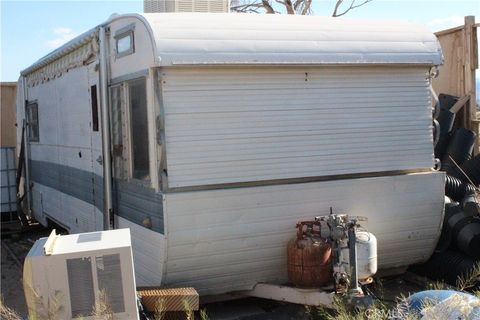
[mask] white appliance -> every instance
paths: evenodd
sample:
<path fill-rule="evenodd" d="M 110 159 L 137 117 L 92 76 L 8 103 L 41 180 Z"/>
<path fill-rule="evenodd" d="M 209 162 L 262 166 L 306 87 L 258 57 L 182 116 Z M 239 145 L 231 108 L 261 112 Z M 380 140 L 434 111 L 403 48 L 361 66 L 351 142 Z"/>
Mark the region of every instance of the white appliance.
<path fill-rule="evenodd" d="M 47 319 L 54 315 L 56 319 L 93 319 L 100 314 L 111 315 L 116 319 L 138 319 L 135 279 L 129 228 L 113 230 L 67 235 L 57 235 L 54 229 L 48 238 L 42 238 L 36 241 L 25 259 L 23 279 L 25 295 L 31 319 Z"/>

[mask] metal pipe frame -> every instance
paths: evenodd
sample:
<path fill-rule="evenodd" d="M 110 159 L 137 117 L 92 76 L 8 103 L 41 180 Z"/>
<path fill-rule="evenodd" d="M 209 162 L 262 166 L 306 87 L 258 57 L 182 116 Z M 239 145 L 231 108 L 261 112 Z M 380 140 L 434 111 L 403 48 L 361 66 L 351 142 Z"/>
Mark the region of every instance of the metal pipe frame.
<path fill-rule="evenodd" d="M 26 193 L 27 207 L 27 215 L 31 217 L 31 201 L 32 201 L 30 185 L 30 165 L 29 167 L 30 151 L 29 130 L 28 111 L 27 109 L 28 103 L 27 86 L 26 77 L 22 75 L 22 82 L 24 110 L 25 131 L 24 134 L 24 166 L 25 174 L 24 189 L 24 193 Z"/>
<path fill-rule="evenodd" d="M 100 47 L 99 76 L 102 125 L 102 139 L 103 161 L 103 196 L 104 212 L 104 230 L 109 230 L 114 228 L 113 219 L 112 183 L 111 147 L 110 128 L 110 122 L 108 98 L 108 52 L 107 31 L 105 26 L 101 26 L 99 30 L 99 37 Z"/>

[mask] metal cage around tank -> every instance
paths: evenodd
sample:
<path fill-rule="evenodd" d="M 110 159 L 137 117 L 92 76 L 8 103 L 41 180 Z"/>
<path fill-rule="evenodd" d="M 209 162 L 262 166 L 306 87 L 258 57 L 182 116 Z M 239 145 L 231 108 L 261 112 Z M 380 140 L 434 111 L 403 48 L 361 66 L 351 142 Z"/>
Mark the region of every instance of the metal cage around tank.
<path fill-rule="evenodd" d="M 17 212 L 16 189 L 16 173 L 15 152 L 15 148 L 11 147 L 3 147 L 0 149 L 1 175 L 1 179 L 0 183 L 1 191 L 1 222 L 3 223 L 15 221 L 17 220 Z"/>

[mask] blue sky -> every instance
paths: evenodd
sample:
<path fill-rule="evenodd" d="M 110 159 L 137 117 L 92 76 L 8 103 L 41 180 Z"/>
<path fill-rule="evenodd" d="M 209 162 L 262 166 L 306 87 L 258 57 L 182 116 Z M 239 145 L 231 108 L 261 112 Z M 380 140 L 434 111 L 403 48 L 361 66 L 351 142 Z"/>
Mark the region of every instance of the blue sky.
<path fill-rule="evenodd" d="M 0 67 L 1 81 L 16 81 L 20 71 L 70 39 L 104 21 L 113 13 L 143 12 L 143 0 L 129 1 L 40 1 L 0 0 L 1 20 L 1 62 Z M 474 0 L 377 0 L 373 1 L 348 13 L 345 18 L 355 18 L 408 20 L 426 25 L 434 31 L 462 24 L 464 15 L 477 15 L 477 22 L 480 22 L 480 0 Z M 335 0 L 313 0 L 314 4 L 313 8 L 316 15 L 331 15 Z"/>

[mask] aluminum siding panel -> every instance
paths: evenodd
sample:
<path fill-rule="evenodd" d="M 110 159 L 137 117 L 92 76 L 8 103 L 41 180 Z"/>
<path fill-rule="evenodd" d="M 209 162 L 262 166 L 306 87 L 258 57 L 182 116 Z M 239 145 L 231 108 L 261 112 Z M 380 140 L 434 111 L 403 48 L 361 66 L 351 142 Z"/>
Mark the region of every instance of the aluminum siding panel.
<path fill-rule="evenodd" d="M 169 187 L 179 187 L 280 179 L 429 168 L 433 166 L 433 156 L 430 95 L 427 69 L 410 67 L 378 67 L 374 68 L 354 67 L 315 67 L 293 68 L 212 68 L 204 69 L 182 68 L 167 68 L 162 70 L 162 83 Z"/>
<path fill-rule="evenodd" d="M 329 208 L 333 207 L 334 212 L 368 217 L 368 230 L 376 235 L 378 242 L 378 268 L 405 266 L 426 260 L 432 253 L 439 237 L 443 216 L 444 190 L 444 173 L 429 173 L 349 180 L 244 188 L 174 193 L 165 195 L 165 209 L 168 226 L 166 234 L 167 241 L 166 286 L 193 286 L 202 294 L 214 294 L 251 288 L 256 282 L 270 282 L 283 283 L 287 280 L 286 263 L 286 244 L 295 234 L 295 225 L 297 221 L 329 213 Z"/>
<path fill-rule="evenodd" d="M 45 222 L 44 212 L 69 228 L 73 232 L 91 231 L 97 229 L 94 219 L 94 207 L 89 203 L 81 200 L 91 199 L 93 195 L 93 165 L 91 139 L 91 108 L 89 99 L 88 72 L 88 66 L 73 69 L 56 79 L 28 88 L 28 101 L 37 101 L 38 105 L 39 131 L 39 142 L 30 142 L 30 158 L 31 180 L 34 189 L 39 192 L 32 192 L 33 202 L 42 203 L 43 212 L 34 212 L 35 217 L 41 221 Z M 78 200 L 67 194 L 51 189 L 54 182 L 57 187 L 68 184 L 70 189 L 75 189 Z M 52 167 L 62 168 L 62 170 L 51 170 L 40 164 L 48 164 Z"/>
<path fill-rule="evenodd" d="M 137 286 L 160 286 L 162 281 L 162 275 L 165 256 L 165 237 L 159 233 L 148 229 L 121 217 L 118 217 L 118 228 L 129 228 L 130 230 L 132 245 L 132 250 L 134 262 L 134 266 Z"/>
<path fill-rule="evenodd" d="M 89 73 L 93 65 L 73 69 L 59 78 L 29 88 L 29 100 L 38 102 L 40 137 L 40 141 L 30 143 L 31 157 L 30 161 L 31 179 L 33 183 L 33 202 L 39 205 L 34 207 L 35 217 L 46 225 L 45 214 L 69 228 L 71 232 L 84 232 L 103 229 L 103 167 L 96 160 L 101 153 L 101 136 L 99 132 L 93 132 L 91 126 L 91 110 L 89 86 Z M 162 194 L 149 187 L 121 181 L 115 181 L 116 192 L 115 203 L 118 215 L 142 226 L 145 218 L 150 218 L 153 231 L 163 233 Z M 95 80 L 95 75 L 90 74 L 91 79 Z"/>
<path fill-rule="evenodd" d="M 202 13 L 166 13 L 162 14 L 142 14 L 151 27 L 155 41 L 158 64 L 162 66 L 178 65 L 266 64 L 390 64 L 394 63 L 436 65 L 441 64 L 442 58 L 441 49 L 437 40 L 430 30 L 410 22 L 395 21 L 340 19 L 329 17 L 290 15 L 273 15 Z"/>

